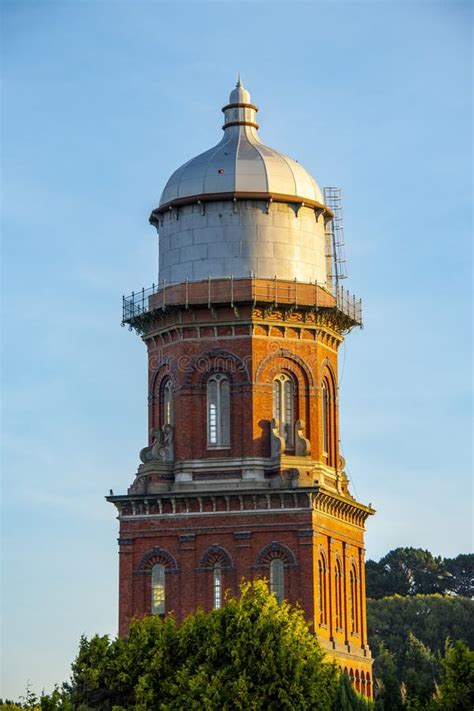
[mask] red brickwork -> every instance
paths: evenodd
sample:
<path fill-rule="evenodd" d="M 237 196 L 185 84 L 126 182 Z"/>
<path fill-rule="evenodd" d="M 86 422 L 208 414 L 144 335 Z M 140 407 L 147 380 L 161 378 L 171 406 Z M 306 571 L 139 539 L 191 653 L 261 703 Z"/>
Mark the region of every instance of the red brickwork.
<path fill-rule="evenodd" d="M 364 561 L 364 520 L 371 511 L 356 502 L 349 493 L 338 448 L 337 349 L 343 338 L 336 319 L 298 305 L 254 304 L 244 303 L 207 307 L 201 303 L 158 310 L 143 334 L 148 350 L 149 376 L 149 429 L 163 426 L 162 386 L 168 378 L 173 382 L 174 410 L 173 472 L 184 461 L 192 472 L 193 484 L 187 494 L 172 486 L 160 493 L 110 497 L 118 505 L 120 522 L 120 634 L 126 634 L 131 619 L 151 612 L 151 566 L 158 561 L 165 566 L 165 607 L 180 620 L 198 608 L 211 609 L 213 600 L 210 559 L 221 561 L 223 589 L 236 595 L 240 580 L 269 575 L 269 564 L 273 555 L 284 560 L 284 598 L 301 605 L 327 652 L 351 673 L 356 687 L 371 697 L 371 662 L 366 633 Z M 311 453 L 294 463 L 299 473 L 298 485 L 284 478 L 293 467 L 291 450 L 265 470 L 265 478 L 246 488 L 239 487 L 245 476 L 243 460 L 271 462 L 271 422 L 273 414 L 273 379 L 282 372 L 294 382 L 295 418 L 304 421 L 304 436 L 310 443 Z M 217 449 L 207 447 L 207 379 L 215 372 L 225 373 L 231 384 L 230 446 Z M 329 389 L 329 451 L 323 451 L 322 386 L 324 379 Z"/>

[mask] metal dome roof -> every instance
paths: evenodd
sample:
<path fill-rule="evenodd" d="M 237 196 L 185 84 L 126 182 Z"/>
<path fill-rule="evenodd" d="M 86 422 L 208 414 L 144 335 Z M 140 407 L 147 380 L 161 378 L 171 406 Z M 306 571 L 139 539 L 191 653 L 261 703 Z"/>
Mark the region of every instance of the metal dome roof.
<path fill-rule="evenodd" d="M 310 205 L 324 205 L 323 195 L 316 181 L 298 162 L 263 144 L 258 135 L 258 126 L 256 122 L 257 107 L 251 103 L 251 96 L 239 78 L 236 87 L 230 94 L 229 103 L 222 109 L 225 117 L 223 138 L 217 145 L 185 163 L 171 175 L 161 196 L 158 212 L 174 204 L 182 204 L 195 199 L 218 199 L 224 195 L 228 196 L 272 199 L 288 201 L 306 202 Z"/>

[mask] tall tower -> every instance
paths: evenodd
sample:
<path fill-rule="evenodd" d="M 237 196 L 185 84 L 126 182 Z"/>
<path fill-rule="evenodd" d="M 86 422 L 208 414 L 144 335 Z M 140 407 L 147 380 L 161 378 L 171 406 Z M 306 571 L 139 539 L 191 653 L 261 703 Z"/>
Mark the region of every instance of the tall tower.
<path fill-rule="evenodd" d="M 334 216 L 315 180 L 299 163 L 263 144 L 258 136 L 257 109 L 240 79 L 224 109 L 223 138 L 217 145 L 181 166 L 170 178 L 149 220 L 159 233 L 159 284 L 123 299 L 123 321 L 140 334 L 148 350 L 150 443 L 140 452 L 141 463 L 127 494 L 106 497 L 117 506 L 120 528 L 119 629 L 125 635 L 132 617 L 173 611 L 178 620 L 200 607 L 208 610 L 223 605 L 225 590 L 236 593 L 241 579 L 265 575 L 278 598 L 300 603 L 326 651 L 350 674 L 357 689 L 371 696 L 371 658 L 367 640 L 364 565 L 364 524 L 373 509 L 356 501 L 350 492 L 339 447 L 338 386 L 338 349 L 346 333 L 361 323 L 360 305 L 337 285 L 337 255 L 332 243 Z"/>

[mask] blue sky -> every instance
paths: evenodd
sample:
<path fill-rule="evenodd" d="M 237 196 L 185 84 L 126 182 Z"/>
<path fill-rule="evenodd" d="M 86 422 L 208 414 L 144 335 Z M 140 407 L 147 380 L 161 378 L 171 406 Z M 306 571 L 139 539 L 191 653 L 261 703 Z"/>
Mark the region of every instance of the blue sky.
<path fill-rule="evenodd" d="M 3 223 L 3 532 L 4 677 L 0 695 L 18 696 L 29 678 L 37 690 L 65 680 L 81 634 L 115 633 L 117 622 L 117 524 L 114 510 L 103 498 L 110 488 L 122 493 L 131 482 L 146 435 L 146 366 L 144 345 L 120 325 L 121 295 L 157 280 L 157 236 L 146 220 L 170 174 L 181 163 L 219 141 L 224 105 L 239 70 L 260 109 L 259 117 L 263 141 L 301 161 L 322 185 L 339 185 L 343 190 L 349 288 L 364 299 L 365 328 L 351 333 L 341 356 L 341 438 L 354 493 L 379 511 L 367 526 L 367 555 L 376 558 L 398 545 L 421 546 L 443 556 L 471 550 L 470 349 L 470 253 L 471 146 L 470 5 L 466 2 L 173 2 L 34 2 L 3 0 L 3 168 L 2 179 Z"/>

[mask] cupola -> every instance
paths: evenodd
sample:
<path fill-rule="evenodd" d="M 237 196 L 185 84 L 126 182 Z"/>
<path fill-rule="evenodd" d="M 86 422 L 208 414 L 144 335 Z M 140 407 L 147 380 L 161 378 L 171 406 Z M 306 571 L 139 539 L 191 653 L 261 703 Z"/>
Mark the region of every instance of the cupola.
<path fill-rule="evenodd" d="M 217 145 L 185 163 L 170 176 L 161 196 L 159 210 L 177 204 L 183 204 L 190 199 L 232 193 L 249 193 L 256 197 L 260 195 L 277 200 L 294 198 L 320 207 L 324 201 L 322 193 L 317 183 L 308 171 L 295 160 L 264 144 L 259 137 L 257 119 L 258 107 L 252 103 L 250 94 L 239 78 L 236 87 L 231 91 L 228 103 L 222 109 L 224 114 L 223 137 Z"/>
<path fill-rule="evenodd" d="M 231 91 L 228 102 L 222 109 L 224 114 L 223 135 L 218 144 L 184 164 L 171 175 L 163 191 L 159 206 L 152 213 L 150 221 L 159 231 L 159 281 L 169 283 L 227 277 L 242 278 L 254 276 L 328 285 L 328 261 L 326 245 L 325 225 L 332 212 L 325 206 L 321 189 L 308 171 L 297 161 L 264 144 L 259 137 L 257 118 L 258 107 L 252 103 L 250 94 L 239 77 L 236 87 Z"/>

